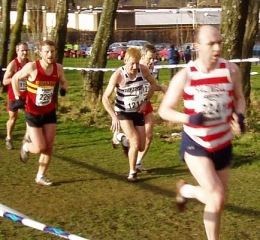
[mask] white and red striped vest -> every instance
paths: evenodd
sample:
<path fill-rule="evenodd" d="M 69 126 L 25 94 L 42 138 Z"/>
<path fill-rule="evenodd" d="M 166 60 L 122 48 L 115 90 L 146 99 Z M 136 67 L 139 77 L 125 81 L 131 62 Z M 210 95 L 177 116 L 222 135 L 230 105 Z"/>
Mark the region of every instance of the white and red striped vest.
<path fill-rule="evenodd" d="M 205 119 L 202 126 L 194 126 L 190 124 L 184 124 L 184 131 L 196 142 L 209 151 L 212 152 L 222 149 L 231 143 L 232 135 L 230 127 L 230 122 L 233 109 L 233 84 L 231 80 L 229 69 L 227 67 L 227 61 L 223 59 L 219 59 L 218 65 L 214 70 L 209 73 L 203 73 L 198 69 L 193 61 L 189 61 L 187 68 L 190 75 L 190 85 L 185 87 L 183 96 L 184 102 L 184 109 L 185 113 L 191 115 L 196 113 L 203 112 Z"/>

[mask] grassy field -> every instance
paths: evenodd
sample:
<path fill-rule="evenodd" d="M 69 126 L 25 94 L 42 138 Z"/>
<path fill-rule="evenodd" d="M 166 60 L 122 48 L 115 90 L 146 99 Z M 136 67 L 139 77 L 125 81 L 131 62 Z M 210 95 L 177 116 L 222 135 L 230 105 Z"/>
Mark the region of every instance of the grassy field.
<path fill-rule="evenodd" d="M 10 151 L 5 149 L 5 124 L 8 116 L 5 110 L 5 94 L 0 93 L 0 134 L 2 141 L 0 148 L 1 163 L 0 174 L 1 189 L 0 194 L 1 203 L 17 210 L 40 222 L 92 240 L 147 240 L 201 240 L 206 239 L 202 222 L 203 205 L 192 200 L 187 203 L 187 211 L 181 214 L 177 213 L 174 207 L 175 183 L 178 178 L 183 178 L 189 182 L 194 182 L 185 165 L 179 161 L 179 151 L 180 139 L 172 137 L 172 133 L 181 131 L 180 126 L 164 122 L 158 117 L 156 110 L 162 96 L 159 92 L 154 98 L 156 126 L 154 132 L 154 140 L 144 163 L 149 170 L 148 174 L 140 174 L 138 183 L 131 184 L 126 181 L 128 170 L 128 163 L 121 149 L 113 149 L 111 145 L 110 119 L 105 111 L 101 110 L 91 120 L 91 114 L 84 111 L 82 101 L 82 92 L 83 80 L 78 70 L 66 70 L 66 74 L 70 87 L 69 93 L 65 98 L 60 98 L 59 117 L 53 157 L 47 176 L 55 183 L 53 187 L 41 187 L 35 184 L 34 180 L 38 165 L 38 156 L 32 154 L 27 164 L 22 164 L 18 159 L 20 145 L 25 126 L 23 113 L 20 114 L 14 133 L 14 141 L 15 149 Z M 260 167 L 259 160 L 260 138 L 259 133 L 260 127 L 260 82 L 259 75 L 254 75 L 251 80 L 252 88 L 252 106 L 247 117 L 247 132 L 240 138 L 234 140 L 234 159 L 230 174 L 230 186 L 228 203 L 223 214 L 221 240 L 259 240 L 260 224 L 260 205 L 259 201 Z M 25 226 L 1 217 L 0 222 L 0 240 L 53 240 L 61 238 Z M 85 64 L 83 59 L 65 59 L 64 66 L 77 67 Z M 163 69 L 160 73 L 160 82 L 167 85 L 169 81 L 169 69 Z M 116 67 L 121 63 L 117 61 L 110 61 L 108 67 Z M 260 72 L 259 66 L 254 65 L 252 71 Z M 106 73 L 107 78 L 112 73 Z"/>

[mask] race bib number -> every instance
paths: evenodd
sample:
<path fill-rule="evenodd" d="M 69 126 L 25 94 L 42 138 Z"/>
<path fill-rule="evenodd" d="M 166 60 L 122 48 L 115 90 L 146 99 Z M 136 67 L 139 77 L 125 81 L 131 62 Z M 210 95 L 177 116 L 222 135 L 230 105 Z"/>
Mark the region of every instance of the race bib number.
<path fill-rule="evenodd" d="M 19 82 L 19 90 L 22 91 L 26 91 L 27 89 L 27 80 L 25 79 L 21 80 Z"/>
<path fill-rule="evenodd" d="M 229 96 L 225 93 L 222 93 L 217 92 L 213 93 L 200 93 L 196 94 L 194 99 L 195 101 L 195 110 L 198 114 L 198 112 L 203 112 L 205 119 L 205 125 L 211 125 L 220 123 L 228 121 L 227 120 L 227 105 L 231 100 Z"/>
<path fill-rule="evenodd" d="M 36 99 L 36 105 L 39 106 L 45 106 L 51 103 L 53 92 L 54 89 L 52 88 L 39 88 L 41 87 L 37 88 Z"/>
<path fill-rule="evenodd" d="M 143 101 L 138 98 L 134 98 L 136 99 L 125 99 L 125 108 L 128 110 L 132 110 L 137 109 L 142 102 Z"/>
<path fill-rule="evenodd" d="M 143 92 L 144 96 L 146 96 L 149 90 L 150 85 L 146 80 L 143 86 Z"/>

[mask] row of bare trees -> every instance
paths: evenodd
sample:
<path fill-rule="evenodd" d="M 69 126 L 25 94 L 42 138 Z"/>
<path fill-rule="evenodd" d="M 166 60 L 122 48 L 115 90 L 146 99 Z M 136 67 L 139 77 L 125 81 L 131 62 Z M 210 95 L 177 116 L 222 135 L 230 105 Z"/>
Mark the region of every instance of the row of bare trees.
<path fill-rule="evenodd" d="M 252 51 L 258 29 L 259 7 L 259 0 L 222 0 L 222 20 L 220 28 L 223 36 L 223 57 L 230 58 L 248 58 L 252 56 Z M 107 61 L 106 54 L 108 45 L 114 34 L 114 22 L 119 2 L 119 0 L 103 0 L 103 9 L 97 33 L 95 37 L 92 55 L 86 67 L 91 68 L 102 68 L 106 67 Z M 2 39 L 1 46 L 2 50 L 0 54 L 0 63 L 3 68 L 15 55 L 15 46 L 21 39 L 23 17 L 27 0 L 18 0 L 17 5 L 17 9 L 18 13 L 16 23 L 10 32 L 10 16 L 11 0 L 2 0 Z M 70 0 L 56 0 L 56 25 L 51 34 L 51 38 L 56 44 L 58 52 L 57 57 L 57 61 L 62 63 L 67 31 L 68 13 L 69 4 Z M 89 71 L 83 72 L 84 82 L 83 96 L 87 104 L 94 110 L 102 94 L 104 72 Z M 251 93 L 250 77 L 251 63 L 240 63 L 243 79 L 243 89 L 248 107 L 250 104 L 250 91 Z M 8 51 L 8 41 L 10 41 L 10 48 Z"/>

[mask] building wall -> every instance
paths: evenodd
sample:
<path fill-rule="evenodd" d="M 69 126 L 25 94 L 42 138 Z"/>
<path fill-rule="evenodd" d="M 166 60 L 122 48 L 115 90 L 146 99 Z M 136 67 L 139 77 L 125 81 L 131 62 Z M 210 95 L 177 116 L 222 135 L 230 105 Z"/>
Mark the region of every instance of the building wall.
<path fill-rule="evenodd" d="M 165 26 L 166 27 L 183 24 L 187 25 L 202 24 L 208 23 L 213 24 L 219 24 L 221 17 L 221 8 L 203 8 L 199 9 L 191 8 L 182 8 L 180 9 L 168 9 L 148 10 L 142 9 L 126 11 L 118 10 L 115 25 L 116 29 L 122 29 L 137 28 L 147 26 L 151 28 L 160 26 L 161 27 Z M 97 31 L 99 21 L 101 13 L 101 11 L 92 11 L 94 12 L 86 11 L 80 12 L 68 13 L 68 28 L 85 31 Z M 48 30 L 54 27 L 56 23 L 55 13 L 50 12 L 46 12 L 46 26 Z M 27 26 L 30 25 L 29 16 L 30 12 L 25 12 L 23 24 Z M 11 11 L 11 25 L 15 24 L 17 14 L 16 11 Z M 40 15 L 44 11 L 38 10 Z"/>

